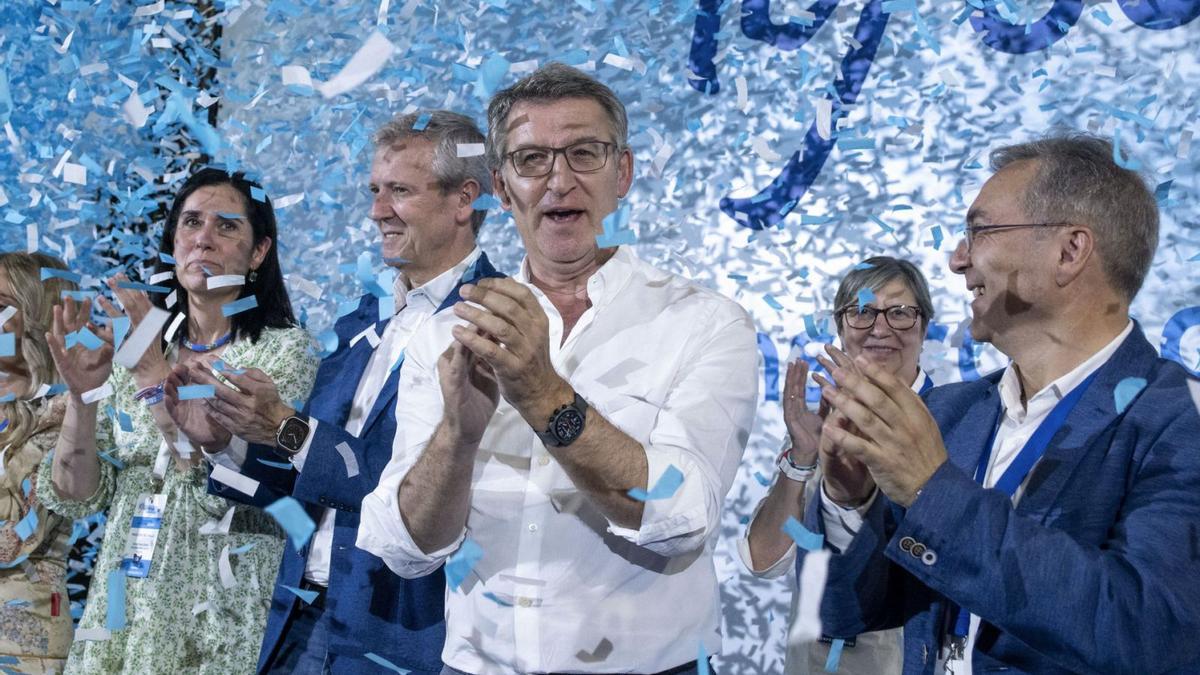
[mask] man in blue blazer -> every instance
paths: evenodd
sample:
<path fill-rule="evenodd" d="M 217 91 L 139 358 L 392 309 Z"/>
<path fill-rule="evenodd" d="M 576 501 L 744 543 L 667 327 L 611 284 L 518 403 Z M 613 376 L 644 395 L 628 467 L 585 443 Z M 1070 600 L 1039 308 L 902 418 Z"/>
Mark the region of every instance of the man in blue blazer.
<path fill-rule="evenodd" d="M 381 472 L 391 457 L 396 436 L 396 390 L 405 344 L 432 314 L 458 302 L 460 285 L 498 275 L 474 241 L 486 213 L 473 207 L 477 198 L 491 189 L 484 157 L 458 157 L 457 146 L 485 142 L 471 119 L 443 110 L 399 116 L 378 131 L 370 182 L 373 199 L 371 217 L 381 227 L 383 259 L 399 271 L 390 296 L 379 279 L 359 274 L 368 291 L 355 309 L 336 322 L 337 348 L 321 364 L 310 400 L 299 413 L 280 400 L 271 380 L 259 372 L 221 373 L 241 391 L 224 386 L 202 368 L 187 371 L 193 382 L 217 384 L 210 415 L 250 446 L 241 457 L 235 448 L 212 456 L 215 461 L 259 482 L 251 498 L 218 480 L 210 480 L 211 492 L 264 507 L 287 495 L 296 499 L 319 527 L 300 551 L 285 547 L 260 655 L 259 673 L 376 673 L 391 665 L 416 673 L 440 673 L 444 635 L 444 573 L 440 570 L 412 581 L 395 576 L 377 557 L 355 547 L 361 499 L 375 487 Z"/>
<path fill-rule="evenodd" d="M 844 636 L 904 625 L 904 673 L 1200 673 L 1200 417 L 1193 395 L 1198 385 L 1179 365 L 1159 358 L 1127 310 L 1142 283 L 1157 245 L 1158 217 L 1155 201 L 1138 175 L 1115 164 L 1112 144 L 1096 137 L 1069 134 L 1000 149 L 992 154 L 993 175 L 968 212 L 967 238 L 957 246 L 950 264 L 973 292 L 971 331 L 975 339 L 990 342 L 1013 360 L 1007 368 L 978 381 L 935 388 L 923 400 L 878 368 L 831 350 L 832 383 L 823 382 L 824 395 L 835 410 L 823 429 L 825 481 L 806 515 L 807 525 L 824 533 L 831 555 L 822 611 L 825 632 Z"/>

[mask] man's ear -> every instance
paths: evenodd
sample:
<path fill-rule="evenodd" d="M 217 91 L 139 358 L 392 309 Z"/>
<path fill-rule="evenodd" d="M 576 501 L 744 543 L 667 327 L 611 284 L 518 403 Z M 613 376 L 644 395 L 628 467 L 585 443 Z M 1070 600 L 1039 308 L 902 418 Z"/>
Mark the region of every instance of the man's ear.
<path fill-rule="evenodd" d="M 1056 282 L 1060 287 L 1064 287 L 1072 282 L 1082 274 L 1092 257 L 1096 254 L 1094 234 L 1090 228 L 1082 225 L 1072 225 L 1064 229 L 1066 233 L 1056 238 L 1058 246 L 1059 259 L 1056 274 Z"/>
<path fill-rule="evenodd" d="M 457 220 L 460 222 L 469 222 L 474 211 L 474 204 L 481 194 L 481 189 L 479 183 L 471 178 L 462 183 L 458 189 L 458 197 Z"/>
<path fill-rule="evenodd" d="M 511 211 L 512 205 L 512 201 L 507 188 L 507 185 L 500 170 L 492 170 L 492 179 L 494 194 L 499 199 L 502 209 L 506 211 Z"/>
<path fill-rule="evenodd" d="M 627 195 L 631 187 L 633 176 L 633 153 L 627 146 L 619 155 L 617 159 L 618 163 L 618 182 L 619 190 L 618 197 L 623 198 Z"/>

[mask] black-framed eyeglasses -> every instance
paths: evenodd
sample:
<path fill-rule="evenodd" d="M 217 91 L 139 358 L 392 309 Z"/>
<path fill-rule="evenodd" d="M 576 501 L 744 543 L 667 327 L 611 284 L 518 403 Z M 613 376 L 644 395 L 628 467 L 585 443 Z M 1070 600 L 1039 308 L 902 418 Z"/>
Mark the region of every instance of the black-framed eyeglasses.
<path fill-rule="evenodd" d="M 888 325 L 895 330 L 907 330 L 913 327 L 922 315 L 922 311 L 916 307 L 905 305 L 895 305 L 884 308 L 878 308 L 867 305 L 859 305 L 855 304 L 844 308 L 839 312 L 847 326 L 858 329 L 869 329 L 873 327 L 879 314 L 883 314 Z"/>
<path fill-rule="evenodd" d="M 965 229 L 968 252 L 972 249 L 974 239 L 979 233 L 1000 231 L 1024 228 L 1055 227 L 1061 227 L 1073 225 L 1072 223 L 1060 222 L 1052 223 L 1032 223 L 1010 224 L 972 225 L 967 225 Z"/>
<path fill-rule="evenodd" d="M 541 177 L 549 174 L 552 170 L 557 155 L 562 154 L 572 170 L 578 173 L 589 173 L 597 171 L 605 167 L 610 148 L 620 147 L 615 143 L 600 141 L 582 141 L 563 147 L 554 148 L 546 147 L 526 147 L 506 154 L 518 175 L 524 177 Z"/>

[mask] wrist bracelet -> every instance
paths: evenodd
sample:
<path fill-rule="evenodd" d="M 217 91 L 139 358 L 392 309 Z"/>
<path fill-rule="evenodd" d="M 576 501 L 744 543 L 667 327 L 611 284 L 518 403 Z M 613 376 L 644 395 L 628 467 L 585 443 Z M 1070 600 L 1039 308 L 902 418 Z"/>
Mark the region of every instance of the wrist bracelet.
<path fill-rule="evenodd" d="M 809 480 L 813 477 L 818 466 L 817 463 L 805 466 L 799 466 L 794 464 L 791 460 L 790 455 L 791 447 L 787 447 L 783 451 L 777 461 L 777 465 L 779 469 L 784 476 L 791 480 L 799 482 L 805 482 Z"/>
<path fill-rule="evenodd" d="M 146 387 L 135 393 L 134 398 L 136 400 L 142 401 L 147 407 L 155 405 L 165 400 L 164 381 L 154 385 Z"/>

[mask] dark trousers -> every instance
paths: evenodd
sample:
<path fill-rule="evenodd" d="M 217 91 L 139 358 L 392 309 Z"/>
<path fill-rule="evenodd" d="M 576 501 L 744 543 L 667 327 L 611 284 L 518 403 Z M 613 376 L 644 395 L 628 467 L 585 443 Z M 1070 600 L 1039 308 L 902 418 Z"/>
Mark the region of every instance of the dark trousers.
<path fill-rule="evenodd" d="M 328 623 L 324 615 L 325 596 L 322 588 L 321 593 L 311 604 L 297 602 L 286 624 L 274 658 L 267 666 L 265 673 L 284 675 L 327 675 L 331 673 L 333 655 L 329 653 L 330 637 Z M 312 591 L 320 588 L 306 584 Z"/>

